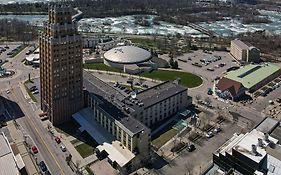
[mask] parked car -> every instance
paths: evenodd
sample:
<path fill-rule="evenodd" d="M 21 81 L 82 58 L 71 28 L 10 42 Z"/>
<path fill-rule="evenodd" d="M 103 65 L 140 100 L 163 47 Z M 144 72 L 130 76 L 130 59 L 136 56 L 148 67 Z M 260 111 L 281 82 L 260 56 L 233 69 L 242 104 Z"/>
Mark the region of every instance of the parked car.
<path fill-rule="evenodd" d="M 61 139 L 59 137 L 55 137 L 55 140 L 57 144 L 60 144 L 61 143 Z"/>
<path fill-rule="evenodd" d="M 8 90 L 7 88 L 6 93 L 9 94 L 10 92 L 9 88 Z"/>
<path fill-rule="evenodd" d="M 196 146 L 192 144 L 187 147 L 188 152 L 191 152 L 195 150 L 196 148 L 194 147 Z"/>
<path fill-rule="evenodd" d="M 63 152 L 66 152 L 66 147 L 62 144 L 61 143 L 60 147 Z"/>
<path fill-rule="evenodd" d="M 44 174 L 45 175 L 51 175 L 51 174 L 48 169 Z"/>
<path fill-rule="evenodd" d="M 41 170 L 43 173 L 47 171 L 48 171 L 48 169 L 44 161 L 41 161 L 39 164 L 39 166 Z"/>
<path fill-rule="evenodd" d="M 31 147 L 32 152 L 35 154 L 39 153 L 38 152 L 38 150 L 36 146 L 35 145 Z"/>
<path fill-rule="evenodd" d="M 206 136 L 208 138 L 212 138 L 214 136 L 212 131 L 211 131 L 207 133 Z"/>
<path fill-rule="evenodd" d="M 221 128 L 219 127 L 217 128 L 216 129 L 215 127 L 214 132 L 218 133 L 221 132 Z"/>
<path fill-rule="evenodd" d="M 30 89 L 30 91 L 34 91 L 39 89 L 35 86 L 32 86 Z"/>
<path fill-rule="evenodd" d="M 31 93 L 34 94 L 38 94 L 39 92 L 38 88 L 37 90 L 35 90 Z"/>

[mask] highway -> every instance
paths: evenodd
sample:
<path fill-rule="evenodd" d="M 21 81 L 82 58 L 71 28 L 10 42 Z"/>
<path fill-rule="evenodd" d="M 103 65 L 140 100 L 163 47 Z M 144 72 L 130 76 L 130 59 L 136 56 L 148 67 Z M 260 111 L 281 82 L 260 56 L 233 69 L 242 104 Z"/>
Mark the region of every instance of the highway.
<path fill-rule="evenodd" d="M 25 66 L 22 61 L 26 57 L 25 53 L 30 48 L 28 47 L 19 54 L 14 58 L 9 58 L 9 62 L 3 65 L 4 68 L 15 70 L 16 74 L 12 77 L 3 79 L 0 79 L 0 94 L 4 97 L 4 101 L 5 107 L 9 114 L 8 116 L 11 120 L 16 119 L 16 121 L 20 126 L 22 132 L 27 138 L 30 143 L 36 145 L 39 151 L 37 158 L 37 162 L 44 160 L 51 174 L 58 175 L 70 175 L 75 174 L 70 168 L 67 164 L 65 160 L 66 154 L 62 152 L 58 144 L 54 140 L 53 136 L 44 128 L 43 124 L 34 110 L 36 109 L 30 104 L 30 100 L 26 99 L 23 94 L 20 87 L 23 82 L 27 79 L 29 72 L 32 77 L 38 77 L 39 73 L 39 69 L 35 69 L 30 66 Z M 11 90 L 9 94 L 5 91 L 8 89 Z"/>

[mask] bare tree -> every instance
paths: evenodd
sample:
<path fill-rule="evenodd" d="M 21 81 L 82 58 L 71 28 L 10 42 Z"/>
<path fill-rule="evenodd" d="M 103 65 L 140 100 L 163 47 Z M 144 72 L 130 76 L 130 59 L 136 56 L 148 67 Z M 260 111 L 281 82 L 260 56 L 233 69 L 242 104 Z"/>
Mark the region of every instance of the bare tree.
<path fill-rule="evenodd" d="M 208 97 L 207 96 L 204 100 L 206 104 L 206 105 L 210 105 L 212 102 L 212 100 Z"/>
<path fill-rule="evenodd" d="M 198 93 L 195 97 L 195 98 L 197 101 L 197 102 L 201 100 L 202 98 L 203 97 L 199 94 Z"/>

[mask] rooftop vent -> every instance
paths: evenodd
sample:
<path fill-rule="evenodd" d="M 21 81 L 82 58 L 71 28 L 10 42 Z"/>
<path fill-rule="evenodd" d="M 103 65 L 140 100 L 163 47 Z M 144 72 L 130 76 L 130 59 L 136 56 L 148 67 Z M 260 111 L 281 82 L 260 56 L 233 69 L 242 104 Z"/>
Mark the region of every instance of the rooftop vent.
<path fill-rule="evenodd" d="M 265 141 L 269 142 L 269 134 L 267 133 L 264 134 L 265 140 Z"/>
<path fill-rule="evenodd" d="M 257 149 L 256 145 L 252 144 L 252 153 L 256 155 L 257 153 Z"/>
<path fill-rule="evenodd" d="M 258 138 L 258 145 L 259 147 L 263 147 L 263 142 L 261 138 Z"/>

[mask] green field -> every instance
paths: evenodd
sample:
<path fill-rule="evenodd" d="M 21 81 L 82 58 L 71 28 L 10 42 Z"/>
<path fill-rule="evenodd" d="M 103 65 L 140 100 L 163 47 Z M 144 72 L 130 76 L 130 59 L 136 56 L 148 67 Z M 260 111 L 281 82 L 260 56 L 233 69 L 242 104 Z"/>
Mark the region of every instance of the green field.
<path fill-rule="evenodd" d="M 122 72 L 122 71 L 121 69 L 117 69 L 117 68 L 110 67 L 102 63 L 86 63 L 82 66 L 86 69 L 100 70 L 105 71 L 118 72 Z"/>
<path fill-rule="evenodd" d="M 173 128 L 171 128 L 171 129 L 165 132 L 159 136 L 151 142 L 153 146 L 157 149 L 158 149 L 171 139 L 177 134 L 178 130 L 177 130 Z"/>
<path fill-rule="evenodd" d="M 178 78 L 180 78 L 180 84 L 189 88 L 196 87 L 202 84 L 202 79 L 198 76 L 191 73 L 178 71 L 168 70 L 155 70 L 151 72 L 145 72 L 140 74 L 140 76 L 149 78 L 153 79 L 157 79 L 162 81 L 175 80 Z M 84 64 L 84 68 L 87 69 L 101 70 L 106 71 L 117 72 L 121 72 L 121 70 L 119 69 L 110 67 L 102 63 L 93 63 L 89 64 Z"/>
<path fill-rule="evenodd" d="M 152 47 L 156 47 L 157 43 L 157 41 L 154 41 L 154 40 L 147 37 L 146 38 L 136 37 L 130 37 L 132 38 L 128 38 L 131 42 L 140 44 L 147 47 L 152 48 Z"/>
<path fill-rule="evenodd" d="M 141 76 L 149 78 L 156 79 L 164 81 L 171 80 L 175 80 L 178 78 L 180 78 L 180 84 L 189 88 L 196 87 L 202 84 L 202 79 L 198 76 L 191 73 L 185 72 L 176 71 L 160 70 L 154 70 L 156 71 L 149 72 L 145 72 L 139 75 Z"/>
<path fill-rule="evenodd" d="M 83 143 L 79 145 L 75 147 L 75 148 L 83 158 L 85 158 L 93 154 L 94 152 L 94 147 L 91 146 L 85 143 Z"/>

